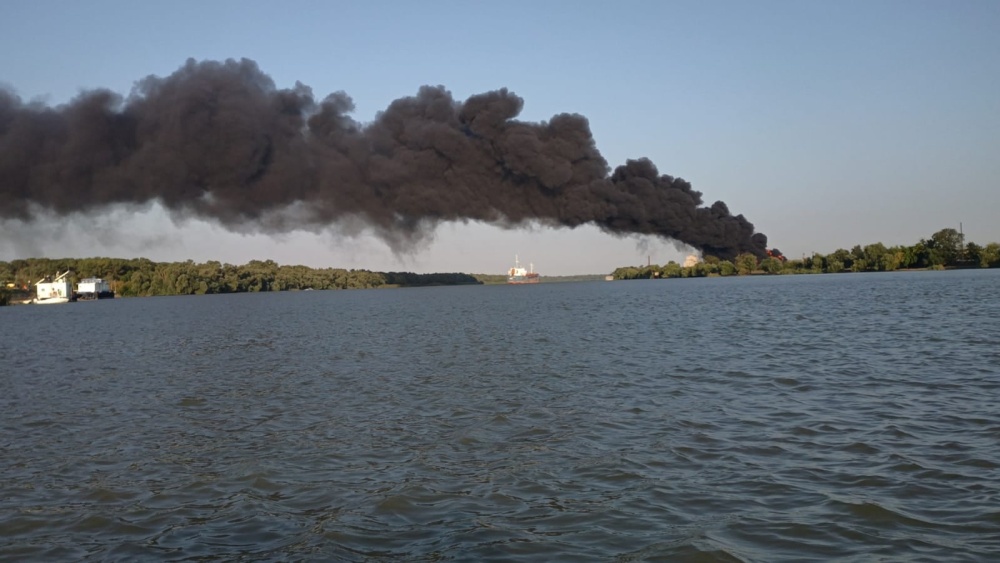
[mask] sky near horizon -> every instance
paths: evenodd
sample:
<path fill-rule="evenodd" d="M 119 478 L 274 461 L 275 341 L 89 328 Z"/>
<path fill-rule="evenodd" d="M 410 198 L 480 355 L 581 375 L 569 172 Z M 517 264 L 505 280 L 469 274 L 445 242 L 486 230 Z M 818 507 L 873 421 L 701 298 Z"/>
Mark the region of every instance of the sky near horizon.
<path fill-rule="evenodd" d="M 945 227 L 962 228 L 968 241 L 1000 243 L 1000 3 L 992 0 L 835 2 L 759 1 L 660 2 L 527 1 L 491 2 L 284 2 L 228 1 L 153 3 L 8 0 L 0 4 L 0 84 L 23 99 L 58 107 L 87 89 L 106 88 L 125 96 L 143 76 L 169 76 L 191 58 L 198 60 L 252 59 L 281 89 L 304 83 L 318 99 L 342 90 L 355 101 L 354 119 L 367 123 L 397 98 L 414 95 L 422 85 L 443 85 L 457 100 L 505 87 L 525 100 L 519 121 L 541 122 L 563 112 L 586 116 L 598 148 L 612 167 L 647 156 L 663 173 L 684 178 L 702 193 L 706 206 L 719 199 L 769 237 L 769 244 L 793 258 L 871 243 L 911 244 Z M 565 230 L 539 226 L 510 230 L 476 223 L 440 225 L 433 239 L 410 254 L 396 255 L 375 236 L 331 231 L 273 236 L 235 233 L 199 220 L 173 220 L 155 205 L 142 209 L 114 209 L 103 215 L 24 223 L 0 221 L 0 260 L 31 257 L 143 256 L 157 261 L 212 260 L 240 264 L 258 258 L 281 263 L 391 271 L 501 273 L 511 266 L 516 254 L 544 275 L 606 273 L 618 266 L 681 261 L 690 250 L 654 237 L 616 237 L 591 226 Z"/>

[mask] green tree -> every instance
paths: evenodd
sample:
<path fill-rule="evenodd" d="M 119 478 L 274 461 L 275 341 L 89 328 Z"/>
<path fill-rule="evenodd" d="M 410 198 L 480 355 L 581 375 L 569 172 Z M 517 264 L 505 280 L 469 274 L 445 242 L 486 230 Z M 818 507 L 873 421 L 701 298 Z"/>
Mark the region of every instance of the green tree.
<path fill-rule="evenodd" d="M 887 252 L 884 264 L 887 271 L 893 271 L 897 270 L 902 266 L 905 259 L 905 248 L 901 246 L 895 246 L 888 249 Z"/>
<path fill-rule="evenodd" d="M 640 277 L 644 279 L 649 279 L 658 278 L 660 274 L 660 267 L 652 265 L 648 265 L 640 268 Z"/>
<path fill-rule="evenodd" d="M 748 275 L 753 273 L 757 268 L 758 264 L 757 257 L 751 253 L 744 253 L 737 256 L 735 260 L 735 265 L 740 276 L 741 275 Z"/>
<path fill-rule="evenodd" d="M 813 273 L 823 273 L 825 270 L 825 259 L 823 255 L 814 252 L 814 253 L 811 259 L 811 269 Z"/>
<path fill-rule="evenodd" d="M 886 271 L 888 249 L 881 242 L 870 244 L 865 246 L 863 250 L 864 260 L 868 270 L 873 271 Z"/>
<path fill-rule="evenodd" d="M 850 252 L 852 259 L 857 260 L 863 260 L 865 257 L 865 253 L 860 245 L 855 245 Z"/>
<path fill-rule="evenodd" d="M 827 266 L 828 271 L 832 271 L 830 267 L 830 262 L 840 262 L 840 269 L 835 271 L 841 271 L 844 269 L 850 269 L 853 262 L 853 258 L 851 253 L 845 249 L 841 248 L 827 256 L 828 268 Z"/>
<path fill-rule="evenodd" d="M 914 268 L 925 268 L 931 266 L 931 257 L 930 250 L 928 246 L 928 241 L 922 239 L 912 246 L 907 248 L 903 262 L 907 267 Z"/>
<path fill-rule="evenodd" d="M 662 277 L 667 278 L 676 278 L 681 277 L 682 273 L 682 267 L 676 262 L 671 260 L 666 264 L 662 267 L 661 273 Z"/>
<path fill-rule="evenodd" d="M 982 262 L 983 249 L 984 248 L 971 241 L 966 244 L 963 254 L 963 262 L 976 266 L 983 267 Z"/>
<path fill-rule="evenodd" d="M 15 272 L 10 263 L 4 262 L 0 262 L 0 287 L 5 287 L 7 283 L 13 283 L 15 278 Z"/>
<path fill-rule="evenodd" d="M 960 258 L 964 240 L 964 236 L 953 228 L 945 228 L 933 234 L 930 241 L 931 261 L 932 265 L 938 264 L 947 266 L 956 264 Z"/>
<path fill-rule="evenodd" d="M 1000 267 L 1000 243 L 993 242 L 986 245 L 982 250 L 980 261 L 980 265 L 983 267 Z"/>
<path fill-rule="evenodd" d="M 768 257 L 761 261 L 760 266 L 762 270 L 768 274 L 779 274 L 783 269 L 784 264 L 779 259 L 772 257 Z"/>

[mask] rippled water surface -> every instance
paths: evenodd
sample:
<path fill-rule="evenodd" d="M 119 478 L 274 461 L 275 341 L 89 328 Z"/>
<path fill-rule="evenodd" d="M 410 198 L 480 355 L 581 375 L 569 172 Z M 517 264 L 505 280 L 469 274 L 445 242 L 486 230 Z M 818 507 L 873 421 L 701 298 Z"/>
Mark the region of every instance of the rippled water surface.
<path fill-rule="evenodd" d="M 0 560 L 430 560 L 991 561 L 1000 549 L 1000 271 L 937 272 L 555 284 L 153 298 L 0 308 L 5 343 L 0 353 Z"/>

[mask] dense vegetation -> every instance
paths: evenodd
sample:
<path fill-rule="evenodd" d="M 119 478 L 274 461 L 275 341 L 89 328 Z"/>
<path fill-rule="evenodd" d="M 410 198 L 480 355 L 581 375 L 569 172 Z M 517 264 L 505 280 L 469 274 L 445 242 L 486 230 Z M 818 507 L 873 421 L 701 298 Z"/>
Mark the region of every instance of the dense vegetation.
<path fill-rule="evenodd" d="M 0 263 L 0 305 L 8 304 L 14 291 L 15 299 L 32 296 L 34 282 L 58 272 L 71 271 L 70 279 L 74 284 L 83 278 L 96 277 L 107 279 L 118 296 L 182 295 L 317 289 L 339 289 L 499 283 L 506 282 L 506 275 L 445 273 L 435 274 L 418 274 L 406 272 L 381 272 L 279 265 L 273 261 L 253 261 L 239 266 L 212 261 L 204 263 L 184 262 L 158 263 L 144 258 L 128 259 L 109 258 L 59 259 L 32 258 Z M 828 255 L 814 254 L 810 257 L 788 260 L 778 255 L 760 260 L 752 254 L 743 254 L 730 261 L 708 256 L 696 265 L 685 267 L 672 261 L 662 266 L 620 267 L 613 272 L 614 279 L 636 279 L 771 274 L 889 271 L 904 269 L 982 268 L 1000 267 L 1000 244 L 994 242 L 981 246 L 972 242 L 966 243 L 960 233 L 949 227 L 913 245 L 887 247 L 881 243 L 857 246 L 850 250 L 839 249 Z M 559 278 L 545 277 L 543 281 L 567 281 L 577 279 L 599 279 L 600 276 L 571 276 Z"/>
<path fill-rule="evenodd" d="M 863 246 L 857 245 L 852 250 L 839 249 L 828 255 L 814 254 L 810 257 L 789 260 L 777 255 L 760 260 L 754 255 L 749 253 L 738 255 L 734 261 L 721 260 L 710 255 L 694 266 L 684 267 L 672 261 L 662 266 L 620 267 L 613 272 L 614 279 L 635 279 L 722 276 L 757 274 L 790 274 L 889 271 L 909 269 L 982 268 L 1000 267 L 1000 244 L 995 242 L 982 246 L 972 242 L 965 244 L 963 235 L 954 229 L 946 228 L 935 233 L 928 239 L 922 239 L 914 245 L 886 247 L 882 242 Z"/>
<path fill-rule="evenodd" d="M 70 279 L 74 284 L 83 278 L 94 277 L 107 279 L 118 296 L 140 296 L 206 294 L 317 289 L 377 288 L 386 287 L 473 284 L 481 283 L 470 275 L 457 273 L 417 274 L 406 272 L 378 272 L 332 268 L 317 269 L 304 266 L 279 265 L 273 261 L 253 261 L 239 266 L 212 261 L 204 263 L 184 262 L 158 263 L 144 258 L 130 259 L 105 258 L 63 259 L 30 258 L 0 263 L 0 282 L 31 291 L 34 283 L 45 277 L 68 270 L 72 272 Z"/>

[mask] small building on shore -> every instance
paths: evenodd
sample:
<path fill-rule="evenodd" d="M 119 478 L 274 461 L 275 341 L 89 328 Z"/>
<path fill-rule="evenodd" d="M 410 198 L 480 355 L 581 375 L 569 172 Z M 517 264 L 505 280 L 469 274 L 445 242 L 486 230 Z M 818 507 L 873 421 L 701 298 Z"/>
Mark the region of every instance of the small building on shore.
<path fill-rule="evenodd" d="M 100 278 L 87 278 L 82 280 L 78 283 L 76 292 L 78 299 L 85 300 L 102 299 L 113 298 L 114 294 L 108 282 Z"/>
<path fill-rule="evenodd" d="M 51 277 L 46 277 L 36 283 L 36 294 L 35 303 L 64 303 L 74 300 L 74 296 L 71 283 L 67 278 L 70 270 L 58 275 L 54 279 Z"/>

